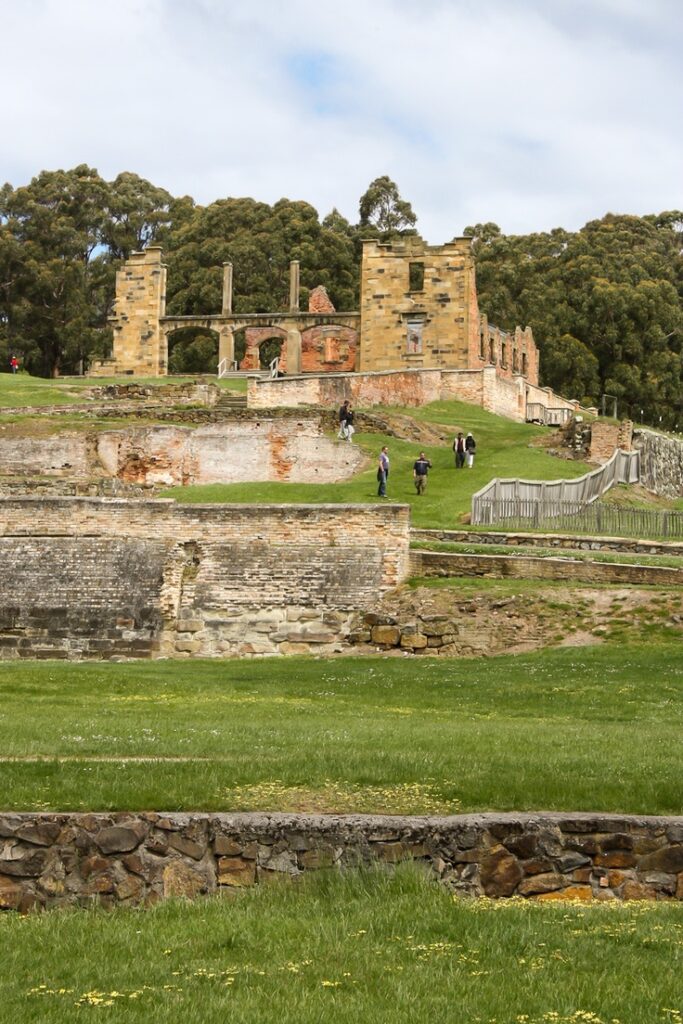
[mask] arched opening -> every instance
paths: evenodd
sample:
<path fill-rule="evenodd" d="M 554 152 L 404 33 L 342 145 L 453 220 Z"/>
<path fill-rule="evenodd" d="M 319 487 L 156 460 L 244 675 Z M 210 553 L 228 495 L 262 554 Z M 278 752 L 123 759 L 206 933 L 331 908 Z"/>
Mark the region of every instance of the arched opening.
<path fill-rule="evenodd" d="M 184 327 L 170 332 L 168 336 L 168 373 L 173 374 L 184 374 L 207 373 L 215 374 L 218 360 L 219 337 L 217 332 L 212 329 L 204 327 Z"/>
<path fill-rule="evenodd" d="M 235 357 L 238 361 L 238 367 L 242 370 L 270 370 L 273 359 L 279 359 L 281 367 L 284 371 L 286 332 L 282 327 L 249 327 L 235 333 Z"/>

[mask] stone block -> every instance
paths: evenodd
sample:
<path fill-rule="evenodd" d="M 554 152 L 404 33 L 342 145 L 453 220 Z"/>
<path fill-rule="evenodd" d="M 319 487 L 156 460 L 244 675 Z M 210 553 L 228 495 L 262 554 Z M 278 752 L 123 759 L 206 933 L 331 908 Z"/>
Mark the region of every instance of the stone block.
<path fill-rule="evenodd" d="M 520 883 L 518 891 L 520 895 L 528 896 L 551 892 L 557 890 L 566 886 L 567 880 L 561 875 L 554 872 L 536 875 L 528 878 Z"/>
<path fill-rule="evenodd" d="M 398 646 L 401 636 L 399 629 L 395 626 L 387 625 L 376 625 L 371 629 L 372 643 L 384 646 Z"/>
<path fill-rule="evenodd" d="M 187 619 L 179 619 L 177 623 L 177 631 L 184 633 L 193 633 L 201 631 L 204 627 L 204 623 L 203 620 L 195 618 L 189 618 Z"/>
<path fill-rule="evenodd" d="M 538 901 L 546 901 L 550 902 L 561 901 L 576 901 L 589 902 L 593 900 L 594 896 L 592 888 L 588 885 L 572 885 L 565 888 L 541 893 L 534 897 Z"/>
<path fill-rule="evenodd" d="M 183 897 L 191 899 L 201 893 L 207 891 L 208 885 L 206 877 L 195 869 L 179 859 L 170 862 L 163 870 L 162 877 L 164 897 Z"/>
<path fill-rule="evenodd" d="M 0 876 L 0 910 L 18 910 L 21 904 L 23 895 L 23 889 L 20 884 L 11 880 L 11 879 Z"/>
<path fill-rule="evenodd" d="M 659 871 L 676 874 L 683 871 L 683 844 L 676 844 L 663 847 L 651 853 L 641 857 L 638 862 L 638 868 L 639 872 L 650 871 Z"/>
<path fill-rule="evenodd" d="M 240 888 L 252 885 L 256 882 L 256 865 L 254 861 L 247 861 L 240 857 L 219 857 L 218 862 L 218 882 L 219 886 L 239 887 Z"/>
<path fill-rule="evenodd" d="M 480 870 L 480 879 L 485 895 L 492 897 L 511 896 L 523 878 L 523 871 L 517 859 L 504 847 L 500 845 L 492 848 L 482 859 Z"/>
<path fill-rule="evenodd" d="M 144 825 L 140 821 L 130 826 L 114 826 L 102 829 L 95 835 L 95 841 L 102 853 L 107 854 L 133 851 L 140 844 L 147 831 Z"/>
<path fill-rule="evenodd" d="M 420 650 L 426 648 L 428 642 L 427 637 L 417 633 L 406 634 L 402 632 L 400 642 L 401 648 L 411 650 Z"/>

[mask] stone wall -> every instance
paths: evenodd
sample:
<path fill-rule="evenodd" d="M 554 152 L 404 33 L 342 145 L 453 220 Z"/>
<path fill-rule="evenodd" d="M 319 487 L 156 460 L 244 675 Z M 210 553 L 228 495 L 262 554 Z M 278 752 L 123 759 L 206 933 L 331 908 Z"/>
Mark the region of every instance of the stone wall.
<path fill-rule="evenodd" d="M 154 426 L 95 432 L 71 431 L 39 437 L 12 436 L 11 442 L 0 446 L 0 487 L 3 477 L 32 476 L 67 478 L 80 484 L 110 478 L 128 484 L 167 486 L 255 481 L 334 482 L 350 478 L 366 463 L 362 452 L 355 446 L 339 444 L 323 434 L 320 416 L 266 418 L 243 417 L 192 429 L 175 426 Z"/>
<path fill-rule="evenodd" d="M 411 528 L 411 541 L 439 541 L 485 545 L 507 545 L 514 548 L 519 546 L 613 552 L 618 553 L 655 555 L 659 554 L 679 556 L 683 555 L 683 543 L 678 542 L 655 541 L 643 539 L 548 533 L 496 532 L 491 531 L 481 532 L 473 530 L 450 530 Z"/>
<path fill-rule="evenodd" d="M 683 441 L 653 431 L 637 428 L 633 435 L 633 447 L 641 452 L 641 483 L 649 490 L 659 495 L 669 498 L 678 498 L 683 496 Z"/>
<path fill-rule="evenodd" d="M 250 409 L 292 408 L 303 406 L 336 407 L 347 397 L 360 408 L 378 405 L 400 405 L 418 407 L 439 400 L 456 399 L 476 405 L 492 413 L 522 422 L 526 419 L 527 402 L 535 402 L 546 408 L 564 408 L 573 413 L 580 408 L 578 403 L 566 400 L 554 394 L 551 389 L 533 387 L 520 375 L 504 377 L 494 365 L 477 369 L 414 369 L 331 374 L 304 377 L 292 376 L 274 380 L 249 380 L 248 385 L 248 405 Z"/>
<path fill-rule="evenodd" d="M 379 596 L 406 579 L 408 568 L 409 509 L 402 505 L 309 506 L 197 505 L 179 506 L 170 501 L 69 498 L 0 498 L 0 541 L 4 582 L 0 594 L 0 657 L 220 657 L 339 651 L 355 609 L 372 606 Z"/>
<path fill-rule="evenodd" d="M 167 341 L 161 330 L 159 319 L 165 315 L 166 268 L 162 263 L 162 251 L 160 247 L 151 246 L 142 252 L 132 254 L 116 274 L 116 298 L 112 320 L 114 333 L 112 359 L 92 364 L 88 376 L 127 374 L 155 376 L 167 374 Z"/>
<path fill-rule="evenodd" d="M 498 898 L 516 896 L 537 900 L 683 900 L 683 818 L 603 814 L 521 813 L 466 815 L 454 817 L 414 817 L 263 814 L 151 813 L 131 814 L 0 814 L 0 909 L 20 911 L 74 905 L 149 906 L 166 897 L 188 897 L 229 891 L 321 869 L 350 870 L 364 864 L 392 865 L 412 860 L 457 894 Z"/>
<path fill-rule="evenodd" d="M 429 246 L 418 236 L 407 236 L 394 243 L 364 241 L 361 268 L 361 325 L 359 370 L 364 371 L 411 368 L 482 368 L 491 364 L 503 378 L 521 373 L 533 383 L 538 382 L 538 355 L 531 330 L 518 328 L 511 334 L 491 325 L 479 314 L 471 238 L 457 238 L 441 246 Z"/>
<path fill-rule="evenodd" d="M 589 453 L 591 460 L 601 463 L 608 462 L 617 448 L 627 451 L 632 450 L 633 423 L 627 420 L 615 423 L 602 419 L 596 419 L 590 425 L 590 444 Z"/>
<path fill-rule="evenodd" d="M 575 582 L 680 586 L 683 581 L 683 572 L 676 568 L 654 566 L 572 560 L 568 558 L 474 554 L 447 553 L 415 550 L 410 555 L 411 575 L 427 577 L 439 576 L 540 579 L 570 580 Z"/>

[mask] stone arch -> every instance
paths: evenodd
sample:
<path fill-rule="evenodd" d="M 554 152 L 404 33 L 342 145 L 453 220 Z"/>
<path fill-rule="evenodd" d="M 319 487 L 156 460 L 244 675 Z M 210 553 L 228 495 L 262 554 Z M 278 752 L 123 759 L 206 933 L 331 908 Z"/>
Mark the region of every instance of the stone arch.
<path fill-rule="evenodd" d="M 275 356 L 279 357 L 281 370 L 286 370 L 286 350 L 287 332 L 284 328 L 276 326 L 269 326 L 265 327 L 247 327 L 243 329 L 244 345 L 244 354 L 239 362 L 239 370 L 251 370 L 268 369 L 270 362 Z M 240 352 L 241 344 L 236 340 L 236 353 Z M 243 333 L 237 331 L 235 335 Z M 275 341 L 274 345 L 268 344 Z"/>
<path fill-rule="evenodd" d="M 307 373 L 316 373 L 326 371 L 353 372 L 356 368 L 356 363 L 358 344 L 358 332 L 352 328 L 333 323 L 321 324 L 305 329 L 301 335 L 301 371 Z"/>
<path fill-rule="evenodd" d="M 164 331 L 168 373 L 215 373 L 218 362 L 219 342 L 219 333 L 216 328 L 202 325 L 184 326 L 180 325 Z M 179 347 L 183 350 L 179 353 Z"/>

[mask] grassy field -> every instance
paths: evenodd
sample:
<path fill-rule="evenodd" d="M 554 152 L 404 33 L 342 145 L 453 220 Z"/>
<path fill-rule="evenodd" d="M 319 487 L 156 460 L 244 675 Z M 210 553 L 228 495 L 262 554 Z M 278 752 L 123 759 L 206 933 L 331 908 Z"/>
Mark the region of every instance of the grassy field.
<path fill-rule="evenodd" d="M 680 1024 L 683 1007 L 683 905 L 641 904 L 582 906 L 459 900 L 411 870 L 400 869 L 394 875 L 358 874 L 341 877 L 320 872 L 296 885 L 273 886 L 193 904 L 168 903 L 147 912 L 77 912 L 0 918 L 3 965 L 0 993 L 4 1021 L 54 1024 L 96 1018 L 129 1024 L 174 1020 L 195 1024 L 219 1024 L 226 1020 L 249 1024 L 316 1024 L 320 1022 L 390 1024 L 398 1020 L 424 1024 Z"/>
<path fill-rule="evenodd" d="M 505 420 L 465 403 L 450 401 L 434 403 L 420 409 L 383 409 L 386 414 L 408 414 L 423 422 L 436 424 L 445 430 L 451 440 L 439 446 L 426 446 L 375 433 L 356 433 L 354 440 L 368 456 L 368 468 L 347 482 L 335 484 L 254 483 L 196 486 L 169 489 L 163 493 L 182 502 L 332 502 L 372 502 L 377 500 L 376 462 L 381 446 L 388 444 L 391 462 L 388 490 L 390 500 L 412 505 L 412 524 L 425 527 L 446 527 L 458 524 L 462 516 L 470 511 L 472 494 L 497 476 L 550 480 L 579 476 L 586 472 L 585 464 L 559 460 L 538 447 L 530 447 L 532 440 L 544 432 L 544 428 Z M 452 436 L 460 429 L 472 431 L 477 440 L 477 455 L 473 469 L 455 470 L 451 446 Z M 433 463 L 425 496 L 416 496 L 412 478 L 412 466 L 422 449 Z"/>
<path fill-rule="evenodd" d="M 482 659 L 342 658 L 333 660 L 295 659 L 94 664 L 0 663 L 0 744 L 3 781 L 1 804 L 4 809 L 250 809 L 438 813 L 478 810 L 596 810 L 651 813 L 683 813 L 681 726 L 683 722 L 683 661 L 679 642 L 550 650 L 530 655 Z"/>
<path fill-rule="evenodd" d="M 35 377 L 25 373 L 0 373 L 0 408 L 37 407 L 72 404 L 81 400 L 79 393 L 83 389 L 101 386 L 108 384 L 135 384 L 147 387 L 191 382 L 199 378 L 193 376 L 181 377 L 125 377 L 99 378 L 77 377 L 50 379 Z M 208 377 L 205 378 L 221 387 L 246 393 L 246 380 L 238 378 L 226 378 L 220 379 Z"/>

